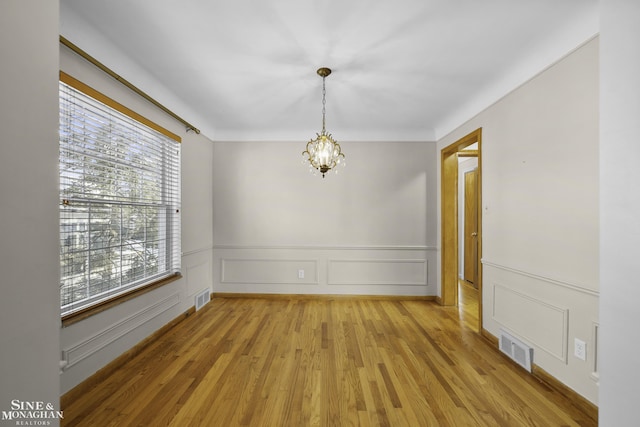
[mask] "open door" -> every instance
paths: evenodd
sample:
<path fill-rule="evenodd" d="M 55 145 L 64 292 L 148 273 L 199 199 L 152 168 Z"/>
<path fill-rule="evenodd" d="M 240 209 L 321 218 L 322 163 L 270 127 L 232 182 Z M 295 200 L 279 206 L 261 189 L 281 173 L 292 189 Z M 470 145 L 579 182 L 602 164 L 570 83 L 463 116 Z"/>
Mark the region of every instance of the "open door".
<path fill-rule="evenodd" d="M 470 283 L 477 289 L 478 263 L 478 215 L 477 192 L 477 169 L 464 173 L 464 226 L 463 231 L 464 241 L 464 280 Z"/>

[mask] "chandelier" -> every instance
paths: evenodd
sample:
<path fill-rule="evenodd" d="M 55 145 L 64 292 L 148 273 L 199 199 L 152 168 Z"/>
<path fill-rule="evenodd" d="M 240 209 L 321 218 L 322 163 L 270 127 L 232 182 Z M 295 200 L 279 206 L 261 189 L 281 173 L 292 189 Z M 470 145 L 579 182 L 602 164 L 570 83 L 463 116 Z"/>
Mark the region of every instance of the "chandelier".
<path fill-rule="evenodd" d="M 341 147 L 333 138 L 331 134 L 327 133 L 325 128 L 326 102 L 325 78 L 331 74 L 331 69 L 324 67 L 317 70 L 317 74 L 322 77 L 322 129 L 321 133 L 317 133 L 315 139 L 311 139 L 307 144 L 306 149 L 302 154 L 304 163 L 309 162 L 312 172 L 320 171 L 324 179 L 326 173 L 332 169 L 337 173 L 337 167 L 340 163 L 343 167 L 345 164 L 344 160 L 345 156 L 341 151 Z"/>

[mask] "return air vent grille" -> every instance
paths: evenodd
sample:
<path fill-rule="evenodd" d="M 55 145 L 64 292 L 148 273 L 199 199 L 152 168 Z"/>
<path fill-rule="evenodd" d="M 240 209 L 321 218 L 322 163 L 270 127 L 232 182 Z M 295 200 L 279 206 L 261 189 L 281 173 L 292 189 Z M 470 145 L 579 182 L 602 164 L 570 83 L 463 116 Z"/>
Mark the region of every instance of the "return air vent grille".
<path fill-rule="evenodd" d="M 517 339 L 503 330 L 501 330 L 500 335 L 499 346 L 500 350 L 529 372 L 531 372 L 531 368 L 533 356 L 533 349 Z"/>
<path fill-rule="evenodd" d="M 196 311 L 197 311 L 210 301 L 211 297 L 211 294 L 209 289 L 207 289 L 196 295 L 195 300 L 195 305 Z"/>

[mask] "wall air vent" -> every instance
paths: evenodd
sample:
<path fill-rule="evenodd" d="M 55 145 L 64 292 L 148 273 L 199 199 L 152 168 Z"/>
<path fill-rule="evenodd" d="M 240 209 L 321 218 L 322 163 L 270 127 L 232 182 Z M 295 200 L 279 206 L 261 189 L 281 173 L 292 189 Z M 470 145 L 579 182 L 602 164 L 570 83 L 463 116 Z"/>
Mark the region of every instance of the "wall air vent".
<path fill-rule="evenodd" d="M 205 289 L 205 290 L 201 292 L 195 296 L 195 307 L 196 311 L 197 311 L 210 301 L 211 297 L 211 293 L 209 289 Z"/>
<path fill-rule="evenodd" d="M 517 363 L 531 373 L 531 368 L 533 356 L 533 349 L 508 333 L 501 329 L 500 332 L 499 349 Z"/>

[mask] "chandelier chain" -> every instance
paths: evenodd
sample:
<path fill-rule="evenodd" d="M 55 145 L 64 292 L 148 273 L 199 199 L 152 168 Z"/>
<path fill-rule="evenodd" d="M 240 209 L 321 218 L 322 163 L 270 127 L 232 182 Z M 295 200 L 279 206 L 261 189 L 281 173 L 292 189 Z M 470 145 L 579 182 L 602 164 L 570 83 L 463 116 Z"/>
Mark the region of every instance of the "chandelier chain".
<path fill-rule="evenodd" d="M 325 81 L 325 77 L 323 77 L 322 99 L 322 131 L 323 135 L 326 132 L 325 125 L 326 103 L 326 92 Z"/>

